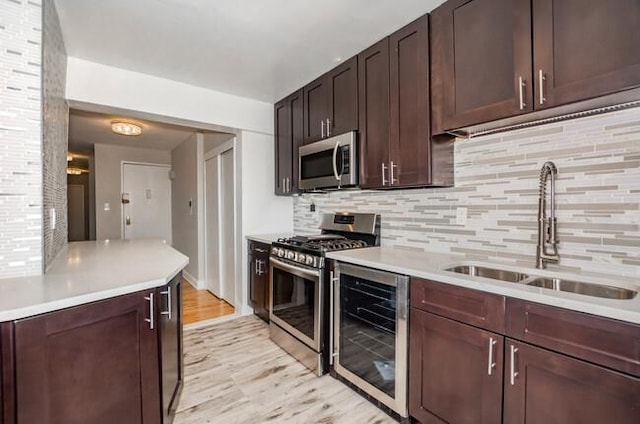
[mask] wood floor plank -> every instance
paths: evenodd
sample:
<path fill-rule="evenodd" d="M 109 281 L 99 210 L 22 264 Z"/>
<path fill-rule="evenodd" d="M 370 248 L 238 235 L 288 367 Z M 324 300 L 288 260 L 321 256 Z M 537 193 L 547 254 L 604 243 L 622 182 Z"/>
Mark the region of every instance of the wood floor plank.
<path fill-rule="evenodd" d="M 183 302 L 183 322 L 185 325 L 206 320 L 210 320 L 234 313 L 234 309 L 231 305 L 215 296 L 207 290 L 197 290 L 189 283 L 183 280 L 182 288 Z"/>
<path fill-rule="evenodd" d="M 391 424 L 397 422 L 348 387 L 328 375 L 317 377 L 270 340 L 267 325 L 256 317 L 244 317 L 202 328 L 185 331 L 185 383 L 174 424 L 211 423 L 258 424 L 262 423 L 323 424 Z"/>

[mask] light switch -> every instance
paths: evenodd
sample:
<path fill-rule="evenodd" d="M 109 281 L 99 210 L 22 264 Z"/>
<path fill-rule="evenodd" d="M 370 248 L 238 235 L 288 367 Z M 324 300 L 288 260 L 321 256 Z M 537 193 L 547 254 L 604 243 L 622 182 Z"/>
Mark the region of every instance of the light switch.
<path fill-rule="evenodd" d="M 110 211 L 110 204 L 108 203 L 104 203 L 104 211 Z"/>
<path fill-rule="evenodd" d="M 147 200 L 150 200 L 152 197 L 152 190 L 150 189 L 146 189 L 145 192 L 145 196 Z"/>

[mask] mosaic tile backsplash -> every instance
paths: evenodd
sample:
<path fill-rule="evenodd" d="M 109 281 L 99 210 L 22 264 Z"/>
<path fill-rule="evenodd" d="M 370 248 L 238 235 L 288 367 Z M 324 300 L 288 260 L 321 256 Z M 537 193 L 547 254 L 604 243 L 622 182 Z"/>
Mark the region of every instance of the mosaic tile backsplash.
<path fill-rule="evenodd" d="M 66 169 L 67 165 L 69 108 L 65 96 L 67 57 L 58 15 L 53 0 L 43 0 L 43 20 L 44 24 L 43 49 L 43 142 L 42 146 L 43 154 L 43 251 L 45 267 L 50 266 L 58 254 L 67 242 L 67 178 Z M 56 211 L 56 222 L 55 229 L 51 229 L 50 215 L 49 211 L 53 207 Z"/>
<path fill-rule="evenodd" d="M 41 146 L 42 142 L 41 113 L 41 44 L 42 7 L 40 0 L 16 1 L 0 0 L 0 217 L 0 278 L 42 274 L 42 165 Z"/>
<path fill-rule="evenodd" d="M 345 191 L 316 195 L 306 194 L 294 200 L 294 231 L 302 233 L 317 232 L 320 213 L 340 211 L 375 212 L 381 215 L 381 245 L 431 251 L 466 254 L 470 259 L 507 261 L 533 268 L 536 254 L 539 171 L 545 161 L 553 161 L 558 169 L 556 205 L 557 209 L 560 264 L 549 268 L 575 269 L 621 275 L 640 276 L 640 109 L 637 108 L 495 135 L 455 141 L 455 188 L 413 189 L 390 191 Z M 468 217 L 465 225 L 456 224 L 456 208 L 467 208 Z M 309 212 L 312 201 L 316 206 L 316 212 Z"/>

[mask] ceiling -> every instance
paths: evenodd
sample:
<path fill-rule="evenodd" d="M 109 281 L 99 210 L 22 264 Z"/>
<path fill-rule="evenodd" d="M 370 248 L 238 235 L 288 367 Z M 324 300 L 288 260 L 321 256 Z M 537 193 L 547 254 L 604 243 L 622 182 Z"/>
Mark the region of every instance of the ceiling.
<path fill-rule="evenodd" d="M 152 149 L 172 150 L 197 131 L 195 129 L 144 120 L 138 119 L 130 119 L 122 116 L 102 114 L 75 110 L 70 110 L 69 119 L 69 151 L 81 153 L 91 153 L 95 143 Z M 138 136 L 125 136 L 116 134 L 111 131 L 111 123 L 116 120 L 123 120 L 135 123 L 142 126 L 142 134 Z"/>
<path fill-rule="evenodd" d="M 273 103 L 353 55 L 439 5 L 443 0 L 191 0 L 55 0 L 68 55 L 116 67 L 161 77 L 223 92 Z"/>

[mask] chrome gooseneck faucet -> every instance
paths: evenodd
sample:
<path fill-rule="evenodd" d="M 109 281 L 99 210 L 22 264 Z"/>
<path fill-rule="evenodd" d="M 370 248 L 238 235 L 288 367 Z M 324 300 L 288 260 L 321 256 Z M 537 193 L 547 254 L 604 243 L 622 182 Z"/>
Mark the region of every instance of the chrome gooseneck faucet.
<path fill-rule="evenodd" d="M 557 248 L 557 220 L 555 214 L 555 181 L 557 173 L 557 168 L 553 162 L 546 162 L 542 167 L 540 173 L 539 205 L 538 212 L 538 237 L 536 259 L 536 267 L 541 269 L 546 267 L 546 262 L 557 263 L 559 259 Z M 546 214 L 546 188 L 548 179 L 550 179 L 550 212 L 548 218 Z"/>

